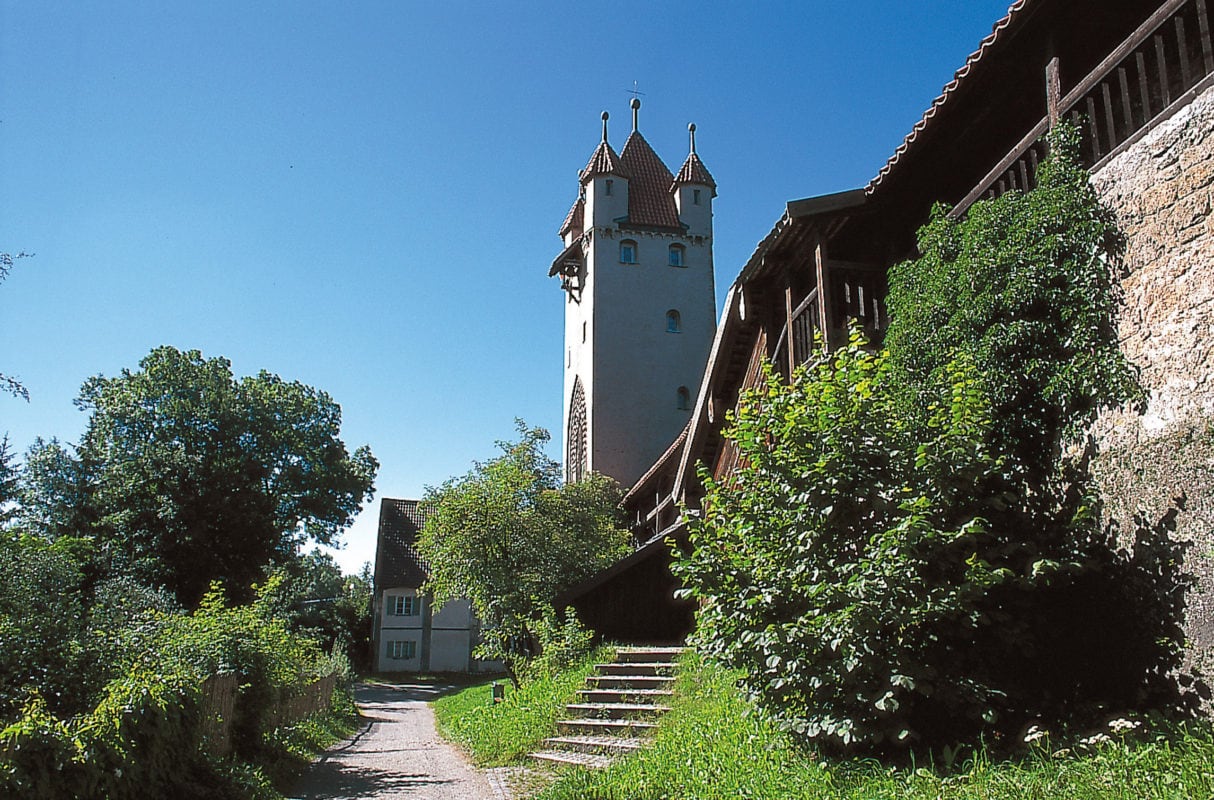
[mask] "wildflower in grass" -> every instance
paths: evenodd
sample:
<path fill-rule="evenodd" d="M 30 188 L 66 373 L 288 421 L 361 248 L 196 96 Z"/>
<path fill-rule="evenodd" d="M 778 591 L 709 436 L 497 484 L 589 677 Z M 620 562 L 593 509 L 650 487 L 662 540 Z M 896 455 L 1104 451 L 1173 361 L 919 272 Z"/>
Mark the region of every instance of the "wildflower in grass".
<path fill-rule="evenodd" d="M 1048 738 L 1049 732 L 1035 725 L 1031 725 L 1022 740 L 1027 744 L 1031 744 L 1037 741 Z"/>
<path fill-rule="evenodd" d="M 1109 729 L 1114 733 L 1119 735 L 1123 735 L 1140 727 L 1142 723 L 1122 718 L 1111 720 L 1108 724 Z"/>
<path fill-rule="evenodd" d="M 1104 733 L 1097 733 L 1080 740 L 1080 744 L 1091 746 L 1095 746 L 1109 743 L 1113 740 Z"/>

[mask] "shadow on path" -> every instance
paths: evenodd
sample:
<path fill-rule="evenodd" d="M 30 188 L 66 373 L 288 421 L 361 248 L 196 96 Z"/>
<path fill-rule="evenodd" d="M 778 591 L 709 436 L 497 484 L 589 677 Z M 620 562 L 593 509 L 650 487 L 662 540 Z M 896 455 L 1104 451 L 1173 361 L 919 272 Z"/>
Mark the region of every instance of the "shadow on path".
<path fill-rule="evenodd" d="M 352 738 L 330 749 L 301 776 L 291 797 L 300 800 L 352 800 L 356 798 L 416 798 L 420 800 L 479 800 L 494 796 L 484 776 L 469 766 L 455 749 L 440 739 L 434 729 L 433 715 L 427 704 L 437 698 L 465 688 L 457 683 L 446 682 L 408 681 L 409 682 L 361 684 L 355 687 L 355 698 L 363 717 L 363 725 Z"/>

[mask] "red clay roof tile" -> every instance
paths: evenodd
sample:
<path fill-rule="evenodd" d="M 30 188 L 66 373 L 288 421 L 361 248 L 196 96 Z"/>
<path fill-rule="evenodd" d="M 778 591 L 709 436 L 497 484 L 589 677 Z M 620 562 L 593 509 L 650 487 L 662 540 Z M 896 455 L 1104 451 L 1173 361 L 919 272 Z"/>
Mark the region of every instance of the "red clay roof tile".
<path fill-rule="evenodd" d="M 579 197 L 570 209 L 559 230 L 558 235 L 563 237 L 568 231 L 572 230 L 576 233 L 581 233 L 584 229 L 584 216 L 585 202 L 583 198 Z"/>
<path fill-rule="evenodd" d="M 629 181 L 628 225 L 682 229 L 674 199 L 668 191 L 675 178 L 640 133 L 634 130 L 626 142 L 620 158 L 621 165 Z"/>
<path fill-rule="evenodd" d="M 592 155 L 587 165 L 580 175 L 580 179 L 583 183 L 596 175 L 615 174 L 626 175 L 621 166 L 621 159 L 604 139 L 598 146 Z"/>
<path fill-rule="evenodd" d="M 716 185 L 713 178 L 696 153 L 691 152 L 673 182 L 670 190 L 674 191 L 679 185 L 687 183 L 705 185 L 713 189 L 713 196 L 716 197 Z"/>

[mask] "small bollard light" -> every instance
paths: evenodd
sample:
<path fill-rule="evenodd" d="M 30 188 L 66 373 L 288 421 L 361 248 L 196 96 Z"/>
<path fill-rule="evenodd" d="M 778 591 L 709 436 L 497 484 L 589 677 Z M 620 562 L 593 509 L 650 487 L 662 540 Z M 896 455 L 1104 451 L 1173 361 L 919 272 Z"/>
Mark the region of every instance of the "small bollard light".
<path fill-rule="evenodd" d="M 505 686 L 495 680 L 492 684 L 492 702 L 496 704 L 504 701 L 505 693 Z"/>

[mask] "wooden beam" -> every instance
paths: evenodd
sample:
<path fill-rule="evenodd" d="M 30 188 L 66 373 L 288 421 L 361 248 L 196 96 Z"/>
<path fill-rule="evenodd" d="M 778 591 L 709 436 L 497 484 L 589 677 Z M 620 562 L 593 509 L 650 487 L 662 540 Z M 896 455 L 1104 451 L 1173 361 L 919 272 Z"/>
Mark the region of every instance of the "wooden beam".
<path fill-rule="evenodd" d="M 827 267 L 825 246 L 820 237 L 814 242 L 814 262 L 818 293 L 819 317 L 823 340 L 823 347 L 829 350 L 829 332 L 831 328 L 831 321 L 828 315 L 830 293 L 829 272 Z"/>
<path fill-rule="evenodd" d="M 1127 136 L 1131 134 L 1135 128 L 1133 120 L 1127 72 L 1124 66 L 1120 66 L 1117 70 L 1118 79 L 1120 91 L 1120 97 L 1122 104 L 1122 115 Z"/>
<path fill-rule="evenodd" d="M 1168 0 L 1111 53 L 1061 100 L 1061 111 L 1065 113 L 1074 106 L 1120 63 L 1142 44 L 1168 19 L 1189 0 Z"/>
<path fill-rule="evenodd" d="M 1214 52 L 1212 52 L 1212 44 L 1206 4 L 1205 0 L 1196 0 L 1200 36 L 1205 70 L 1207 74 L 1214 73 Z"/>
<path fill-rule="evenodd" d="M 1059 57 L 1053 57 L 1048 63 L 1046 69 L 1046 91 L 1048 126 L 1051 130 L 1056 126 L 1059 120 L 1059 112 L 1061 98 L 1059 64 Z"/>
<path fill-rule="evenodd" d="M 1150 121 L 1153 117 L 1151 110 L 1149 87 L 1145 57 L 1142 51 L 1135 52 L 1135 60 L 1137 69 L 1140 95 L 1144 117 L 1144 124 Z"/>
<path fill-rule="evenodd" d="M 1183 16 L 1179 15 L 1175 17 L 1175 26 L 1178 50 L 1179 52 L 1182 78 L 1182 92 L 1190 87 L 1191 83 L 1191 74 Z"/>
<path fill-rule="evenodd" d="M 794 347 L 792 333 L 793 314 L 792 297 L 792 291 L 791 284 L 785 288 L 785 333 L 784 340 L 786 344 L 788 374 L 790 379 L 796 366 Z"/>

